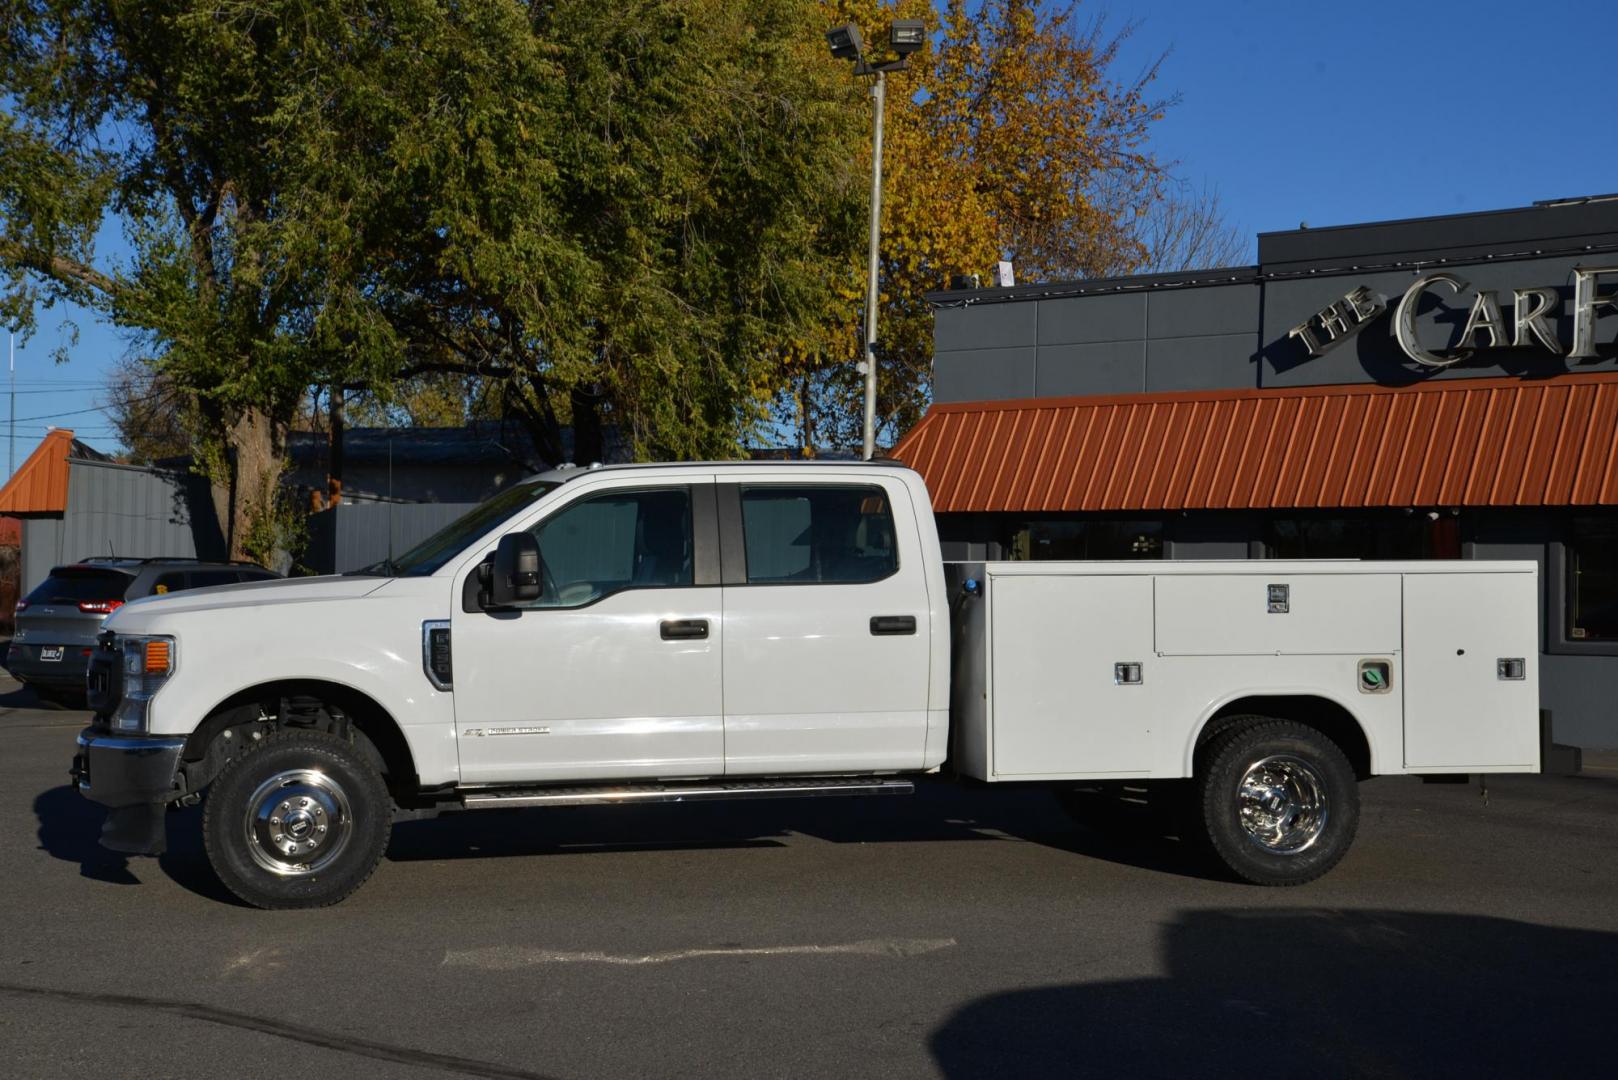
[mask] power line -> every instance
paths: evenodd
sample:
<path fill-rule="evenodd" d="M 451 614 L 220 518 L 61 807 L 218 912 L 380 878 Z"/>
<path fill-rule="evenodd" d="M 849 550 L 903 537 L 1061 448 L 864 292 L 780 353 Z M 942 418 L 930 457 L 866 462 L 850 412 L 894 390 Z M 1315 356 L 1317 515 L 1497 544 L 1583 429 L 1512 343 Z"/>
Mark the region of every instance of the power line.
<path fill-rule="evenodd" d="M 165 396 L 165 392 L 158 392 L 139 398 L 134 398 L 120 402 L 80 409 L 13 419 L 10 423 L 12 427 L 30 421 L 45 420 L 91 413 L 103 413 L 122 407 L 149 403 Z"/>

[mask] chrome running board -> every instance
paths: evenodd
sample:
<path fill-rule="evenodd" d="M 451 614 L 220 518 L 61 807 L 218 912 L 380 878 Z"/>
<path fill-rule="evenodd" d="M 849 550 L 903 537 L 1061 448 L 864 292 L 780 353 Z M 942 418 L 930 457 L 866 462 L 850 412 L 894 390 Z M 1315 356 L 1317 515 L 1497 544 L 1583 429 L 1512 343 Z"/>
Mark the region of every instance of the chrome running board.
<path fill-rule="evenodd" d="M 466 809 L 594 805 L 612 805 L 769 798 L 913 794 L 914 788 L 912 781 L 886 778 L 848 778 L 834 777 L 785 780 L 749 780 L 629 784 L 619 785 L 477 790 L 463 793 L 460 801 Z"/>

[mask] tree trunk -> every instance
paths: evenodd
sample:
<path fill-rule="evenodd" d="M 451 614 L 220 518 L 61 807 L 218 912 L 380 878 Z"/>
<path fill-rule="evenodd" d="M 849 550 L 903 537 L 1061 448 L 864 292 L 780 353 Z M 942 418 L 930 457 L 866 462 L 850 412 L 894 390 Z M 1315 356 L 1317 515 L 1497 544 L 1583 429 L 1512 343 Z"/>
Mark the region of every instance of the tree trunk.
<path fill-rule="evenodd" d="M 336 506 L 341 503 L 344 466 L 344 391 L 340 384 L 335 383 L 330 387 L 329 428 L 329 470 L 327 488 L 327 506 Z"/>
<path fill-rule="evenodd" d="M 603 461 L 604 455 L 603 435 L 598 398 L 584 388 L 575 386 L 570 390 L 574 437 L 573 463 L 577 465 L 584 466 Z"/>
<path fill-rule="evenodd" d="M 268 562 L 274 560 L 278 538 L 272 531 L 285 441 L 285 428 L 264 411 L 256 408 L 246 411 L 226 429 L 227 475 L 211 478 L 216 513 L 224 529 L 229 558 Z"/>

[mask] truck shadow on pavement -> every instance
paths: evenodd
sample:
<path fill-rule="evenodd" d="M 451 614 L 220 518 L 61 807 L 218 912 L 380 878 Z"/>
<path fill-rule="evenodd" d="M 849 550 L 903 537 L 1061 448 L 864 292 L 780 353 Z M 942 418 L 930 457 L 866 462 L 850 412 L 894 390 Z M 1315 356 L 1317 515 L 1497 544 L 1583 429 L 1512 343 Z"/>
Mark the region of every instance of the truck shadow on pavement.
<path fill-rule="evenodd" d="M 959 1009 L 932 1035 L 929 1046 L 940 1071 L 947 1077 L 1196 1076 L 1308 1075 L 1312 1077 L 1572 1076 L 1613 1074 L 1612 1005 L 1618 998 L 1618 935 L 1477 916 L 1402 912 L 1298 909 L 1275 911 L 1208 910 L 1183 913 L 1163 931 L 1163 977 L 1018 990 L 981 998 Z"/>
<path fill-rule="evenodd" d="M 835 798 L 599 808 L 582 807 L 450 813 L 433 820 L 400 822 L 395 827 L 387 858 L 395 862 L 682 849 L 783 848 L 794 833 L 832 843 L 865 844 L 939 842 L 1030 842 L 1080 855 L 1179 876 L 1213 877 L 1208 865 L 1188 847 L 1152 828 L 1151 819 L 1112 818 L 1101 828 L 1074 824 L 1046 790 L 984 791 L 941 783 L 926 783 L 913 796 L 893 798 Z"/>
<path fill-rule="evenodd" d="M 79 864 L 82 877 L 111 884 L 138 885 L 142 881 L 131 867 L 155 865 L 143 859 L 134 860 L 104 848 L 98 843 L 106 809 L 82 797 L 72 785 L 63 785 L 43 791 L 34 801 L 40 849 L 55 858 Z M 227 892 L 213 875 L 203 851 L 200 833 L 200 810 L 194 807 L 170 812 L 167 832 L 170 849 L 155 861 L 156 869 L 187 889 L 205 897 L 236 905 L 242 903 Z"/>

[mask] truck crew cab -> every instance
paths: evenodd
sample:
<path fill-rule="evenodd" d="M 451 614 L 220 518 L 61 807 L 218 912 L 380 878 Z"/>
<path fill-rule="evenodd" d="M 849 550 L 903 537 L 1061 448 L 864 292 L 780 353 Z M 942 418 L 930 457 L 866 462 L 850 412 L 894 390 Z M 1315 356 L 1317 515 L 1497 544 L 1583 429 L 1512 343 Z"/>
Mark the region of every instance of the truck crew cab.
<path fill-rule="evenodd" d="M 944 564 L 922 479 L 894 463 L 717 463 L 559 469 L 516 484 L 400 557 L 342 576 L 227 586 L 129 602 L 108 619 L 88 675 L 94 723 L 81 734 L 73 771 L 84 794 L 110 808 L 102 843 L 133 854 L 163 850 L 166 805 L 202 801 L 206 853 L 224 884 L 248 903 L 268 908 L 331 905 L 358 889 L 382 859 L 394 817 L 447 809 L 906 792 L 923 773 L 1058 788 L 1125 781 L 1189 792 L 1196 836 L 1238 877 L 1261 884 L 1301 884 L 1327 871 L 1345 854 L 1358 822 L 1357 780 L 1381 773 L 1537 772 L 1539 767 L 1535 564 L 1529 563 L 1197 562 Z"/>

